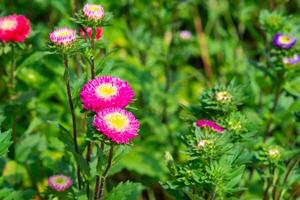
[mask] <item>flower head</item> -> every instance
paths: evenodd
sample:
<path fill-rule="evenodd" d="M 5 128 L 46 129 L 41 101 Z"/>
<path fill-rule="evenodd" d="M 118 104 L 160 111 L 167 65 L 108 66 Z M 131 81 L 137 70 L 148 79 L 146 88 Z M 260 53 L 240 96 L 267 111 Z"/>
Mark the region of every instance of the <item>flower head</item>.
<path fill-rule="evenodd" d="M 182 40 L 189 40 L 192 36 L 191 32 L 187 30 L 184 30 L 180 31 L 179 35 Z"/>
<path fill-rule="evenodd" d="M 285 49 L 289 49 L 293 47 L 296 43 L 296 38 L 285 34 L 278 33 L 274 35 L 273 40 L 273 45 L 276 47 Z"/>
<path fill-rule="evenodd" d="M 224 130 L 224 128 L 223 128 L 215 123 L 215 122 L 208 120 L 199 120 L 196 122 L 196 126 L 201 127 L 208 127 L 219 133 L 222 133 Z"/>
<path fill-rule="evenodd" d="M 85 33 L 84 30 L 80 29 L 80 34 L 82 37 L 82 38 L 86 39 L 86 33 L 88 34 L 88 37 L 92 37 L 92 28 L 88 27 L 85 27 L 85 31 L 86 31 Z M 95 41 L 96 39 L 96 41 L 100 39 L 103 33 L 103 29 L 100 27 L 96 28 Z"/>
<path fill-rule="evenodd" d="M 17 43 L 22 42 L 27 38 L 30 32 L 31 28 L 29 21 L 25 16 L 13 14 L 13 15 L 8 16 L 4 16 L 0 18 L 0 41 L 5 43 L 8 42 L 13 42 Z"/>
<path fill-rule="evenodd" d="M 109 76 L 102 76 L 92 80 L 83 86 L 80 96 L 82 102 L 85 109 L 90 110 L 97 112 L 105 108 L 112 107 L 118 107 L 122 108 L 128 105 L 132 100 L 134 95 L 133 91 L 127 82 L 115 77 Z"/>
<path fill-rule="evenodd" d="M 132 113 L 120 108 L 107 108 L 103 110 L 102 110 L 96 114 L 95 119 L 94 117 L 93 125 L 98 131 L 103 133 L 103 134 L 114 142 L 120 144 L 129 142 L 129 139 L 136 137 L 139 127 L 139 123 Z"/>
<path fill-rule="evenodd" d="M 295 55 L 292 57 L 285 57 L 282 59 L 283 63 L 289 65 L 296 64 L 300 62 L 300 55 Z"/>
<path fill-rule="evenodd" d="M 48 178 L 48 186 L 52 188 L 54 190 L 59 191 L 57 192 L 62 192 L 68 189 L 72 186 L 73 183 L 71 178 L 67 176 L 63 175 L 54 175 Z"/>
<path fill-rule="evenodd" d="M 216 97 L 215 97 L 217 101 L 222 102 L 229 102 L 232 98 L 232 96 L 229 92 L 225 91 L 221 91 L 216 93 Z"/>
<path fill-rule="evenodd" d="M 273 148 L 269 149 L 267 153 L 269 158 L 274 159 L 275 159 L 279 158 L 280 154 L 279 150 L 276 148 Z"/>
<path fill-rule="evenodd" d="M 93 4 L 85 4 L 83 10 L 84 15 L 90 20 L 92 20 L 96 21 L 100 20 L 104 17 L 105 13 L 103 7 L 101 5 Z"/>
<path fill-rule="evenodd" d="M 65 27 L 64 28 L 60 28 L 56 29 L 48 35 L 51 41 L 52 42 L 57 45 L 61 45 L 66 46 L 72 44 L 76 39 L 76 31 Z"/>

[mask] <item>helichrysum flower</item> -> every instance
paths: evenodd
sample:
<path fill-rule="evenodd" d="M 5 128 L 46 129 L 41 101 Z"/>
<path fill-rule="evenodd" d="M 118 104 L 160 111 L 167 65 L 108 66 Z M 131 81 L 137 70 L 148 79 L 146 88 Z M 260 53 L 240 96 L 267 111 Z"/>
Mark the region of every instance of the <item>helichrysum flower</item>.
<path fill-rule="evenodd" d="M 93 4 L 85 4 L 83 10 L 84 15 L 90 20 L 92 20 L 96 21 L 100 20 L 104 17 L 105 13 L 103 7 L 101 5 Z"/>
<path fill-rule="evenodd" d="M 296 43 L 296 38 L 292 36 L 291 36 L 284 34 L 278 33 L 274 35 L 273 40 L 273 45 L 276 47 L 285 49 L 289 49 L 293 47 Z"/>
<path fill-rule="evenodd" d="M 17 43 L 22 42 L 27 38 L 30 32 L 31 28 L 29 21 L 25 16 L 13 14 L 13 15 L 8 16 L 4 16 L 0 18 L 0 41 L 5 43 L 8 42 L 13 42 Z"/>
<path fill-rule="evenodd" d="M 66 46 L 72 44 L 76 39 L 76 32 L 75 30 L 64 27 L 65 28 L 60 28 L 56 29 L 52 32 L 49 34 L 49 38 L 51 42 L 52 42 L 56 45 L 61 45 Z"/>
<path fill-rule="evenodd" d="M 72 186 L 73 183 L 71 178 L 67 176 L 63 175 L 54 175 L 48 178 L 48 186 L 50 187 L 54 190 L 60 192 L 62 192 L 68 189 Z"/>
<path fill-rule="evenodd" d="M 95 119 L 94 117 L 93 125 L 96 129 L 114 142 L 120 144 L 129 142 L 129 139 L 136 137 L 139 127 L 139 123 L 132 113 L 120 108 L 107 108 L 103 110 L 102 110 L 96 114 Z"/>
<path fill-rule="evenodd" d="M 127 82 L 115 77 L 109 76 L 102 76 L 92 80 L 83 86 L 80 96 L 82 102 L 85 109 L 90 110 L 97 112 L 105 108 L 114 107 L 118 107 L 122 108 L 128 105 L 132 100 L 134 95 L 133 91 Z"/>
<path fill-rule="evenodd" d="M 187 30 L 183 30 L 179 32 L 179 37 L 183 40 L 189 40 L 192 36 L 191 32 Z"/>
<path fill-rule="evenodd" d="M 295 55 L 292 57 L 285 57 L 282 59 L 283 63 L 289 65 L 296 64 L 300 62 L 300 55 Z"/>
<path fill-rule="evenodd" d="M 219 133 L 222 133 L 224 130 L 224 128 L 223 128 L 214 122 L 209 120 L 199 120 L 196 122 L 196 126 L 201 127 L 208 127 Z"/>

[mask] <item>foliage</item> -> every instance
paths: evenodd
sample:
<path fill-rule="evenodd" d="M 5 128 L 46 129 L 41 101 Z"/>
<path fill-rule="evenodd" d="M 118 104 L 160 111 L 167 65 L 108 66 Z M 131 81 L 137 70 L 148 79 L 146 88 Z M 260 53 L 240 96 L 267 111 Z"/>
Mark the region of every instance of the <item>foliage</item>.
<path fill-rule="evenodd" d="M 268 1 L 192 0 L 156 0 L 148 1 L 112 0 L 108 1 L 90 0 L 86 2 L 101 4 L 107 13 L 105 20 L 95 24 L 88 22 L 83 18 L 81 10 L 85 2 L 76 0 L 29 1 L 0 1 L 1 16 L 14 13 L 23 14 L 31 20 L 32 32 L 24 44 L 0 43 L 0 122 L 1 127 L 0 140 L 0 199 L 51 199 L 58 196 L 62 199 L 86 199 L 86 188 L 79 190 L 76 175 L 76 165 L 80 166 L 84 186 L 89 181 L 93 192 L 96 174 L 103 174 L 108 158 L 110 143 L 91 126 L 93 114 L 83 109 L 79 96 L 82 87 L 91 77 L 90 71 L 91 59 L 95 62 L 96 76 L 113 75 L 129 82 L 135 93 L 135 101 L 126 108 L 140 120 L 139 136 L 129 145 L 122 145 L 115 148 L 111 168 L 108 173 L 104 190 L 104 199 L 254 199 L 299 199 L 300 107 L 299 64 L 285 64 L 282 59 L 300 55 L 299 14 L 300 4 L 298 0 L 293 1 L 273 0 Z M 103 36 L 96 43 L 93 52 L 90 39 L 79 38 L 72 48 L 62 49 L 50 45 L 49 34 L 56 27 L 69 27 L 78 30 L 87 25 L 95 27 L 101 25 L 104 29 Z M 68 53 L 71 89 L 78 126 L 78 137 L 79 153 L 74 148 L 70 111 L 65 89 L 64 66 L 61 53 Z M 56 193 L 47 186 L 47 177 L 60 173 L 70 176 L 75 184 L 65 193 Z M 274 34 L 279 32 L 294 36 L 298 41 L 294 47 L 287 50 L 274 47 L 272 42 Z M 207 128 L 197 127 L 194 122 L 199 119 L 212 120 L 225 129 L 221 135 Z M 15 68 L 15 89 L 9 87 L 13 47 Z M 93 142 L 93 155 L 89 163 L 85 160 L 88 142 Z M 183 29 L 191 32 L 191 38 L 182 38 L 180 34 Z M 101 149 L 102 141 L 106 147 Z"/>

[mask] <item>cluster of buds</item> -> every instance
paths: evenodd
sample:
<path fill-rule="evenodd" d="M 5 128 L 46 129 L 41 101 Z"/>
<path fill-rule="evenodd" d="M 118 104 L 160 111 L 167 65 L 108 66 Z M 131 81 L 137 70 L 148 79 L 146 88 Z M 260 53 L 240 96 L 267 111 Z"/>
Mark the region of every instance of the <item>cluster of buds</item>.
<path fill-rule="evenodd" d="M 99 24 L 99 21 L 103 20 L 104 16 L 104 10 L 102 6 L 101 5 L 93 4 L 86 4 L 83 9 L 82 11 L 84 14 L 85 21 L 82 24 L 84 25 L 84 29 L 80 29 L 80 34 L 83 39 L 92 38 L 93 36 L 96 41 L 100 39 L 102 37 L 103 33 L 103 28 L 99 26 L 90 25 L 95 23 Z M 58 28 L 49 34 L 49 38 L 52 43 L 57 47 L 61 49 L 61 48 L 65 50 L 70 48 L 77 40 L 77 35 L 76 30 L 71 29 L 66 27 L 62 28 Z"/>

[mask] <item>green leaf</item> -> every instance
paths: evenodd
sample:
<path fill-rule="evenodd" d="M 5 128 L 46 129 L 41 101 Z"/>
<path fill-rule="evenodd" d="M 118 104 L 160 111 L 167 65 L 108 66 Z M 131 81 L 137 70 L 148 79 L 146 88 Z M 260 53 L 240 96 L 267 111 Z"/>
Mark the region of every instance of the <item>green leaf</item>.
<path fill-rule="evenodd" d="M 81 169 L 84 174 L 88 177 L 90 176 L 90 170 L 89 166 L 87 162 L 82 155 L 79 154 L 74 152 L 75 158 Z"/>
<path fill-rule="evenodd" d="M 284 85 L 284 89 L 288 92 L 295 96 L 300 97 L 300 86 L 299 88 L 300 82 L 300 77 L 298 77 L 293 80 L 288 82 Z"/>
<path fill-rule="evenodd" d="M 1 131 L 1 129 L 0 130 L 0 158 L 6 156 L 6 155 L 8 152 L 9 147 L 12 142 L 11 141 L 11 130 L 8 130 L 4 132 Z M 5 116 L 1 115 L 0 116 L 0 128 L 1 128 L 1 126 L 4 120 L 5 120 Z"/>
<path fill-rule="evenodd" d="M 20 65 L 19 63 L 18 70 L 23 67 L 32 65 L 34 63 L 41 60 L 44 56 L 52 54 L 52 52 L 48 52 L 45 51 L 41 52 L 36 52 L 32 54 L 28 57 L 25 59 L 24 60 Z"/>
<path fill-rule="evenodd" d="M 86 73 L 82 73 L 75 81 L 72 81 L 72 96 L 74 100 L 74 104 L 77 105 L 79 98 L 79 94 L 81 90 L 83 85 L 84 85 L 86 77 Z"/>
<path fill-rule="evenodd" d="M 10 145 L 12 143 L 11 140 L 11 132 L 10 130 L 2 133 L 0 133 L 0 157 L 2 157 L 6 156 L 7 153 Z"/>
<path fill-rule="evenodd" d="M 121 183 L 117 186 L 113 188 L 111 192 L 105 196 L 104 200 L 136 200 L 138 199 L 143 188 L 143 187 L 140 183 L 124 182 L 126 183 Z"/>

